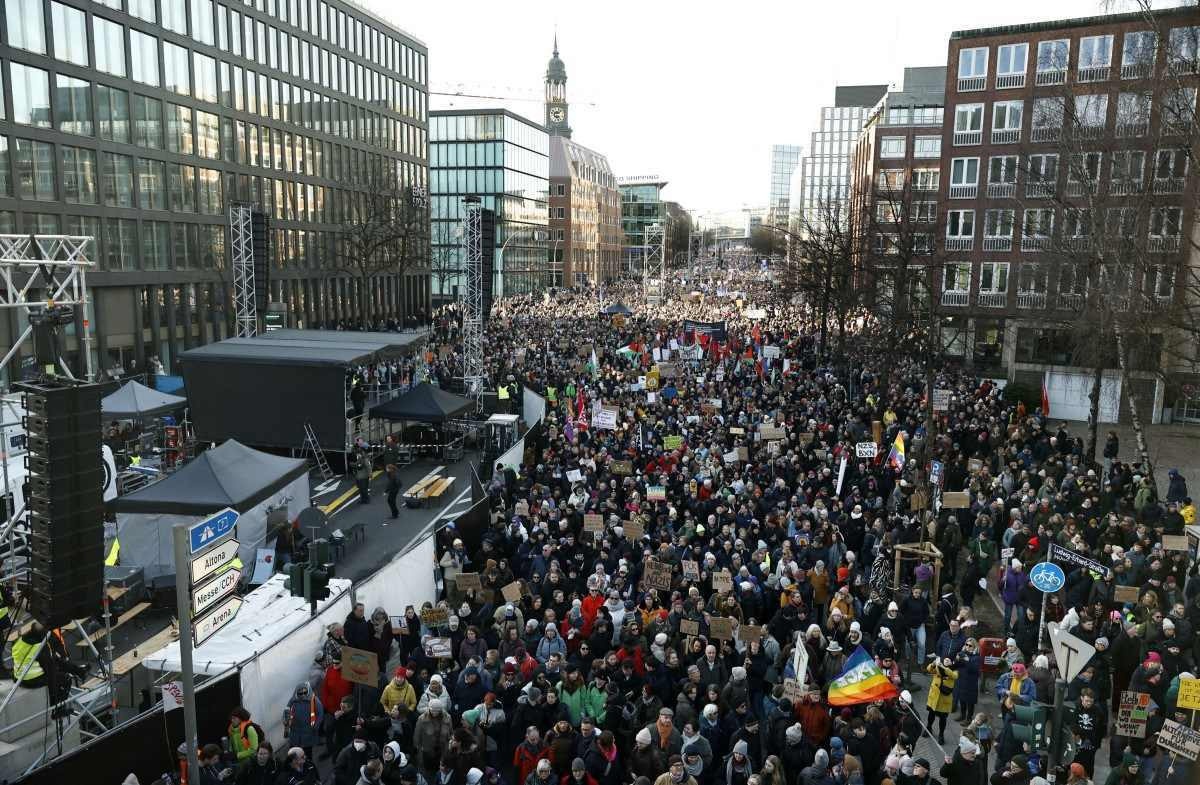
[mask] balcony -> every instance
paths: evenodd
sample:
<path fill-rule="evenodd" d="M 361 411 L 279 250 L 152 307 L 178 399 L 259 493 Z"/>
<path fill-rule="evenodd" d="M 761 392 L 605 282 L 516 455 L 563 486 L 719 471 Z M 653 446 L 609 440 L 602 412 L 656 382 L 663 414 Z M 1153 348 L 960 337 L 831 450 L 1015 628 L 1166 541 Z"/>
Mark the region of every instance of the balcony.
<path fill-rule="evenodd" d="M 979 145 L 982 141 L 982 130 L 975 130 L 971 131 L 955 131 L 953 135 L 953 146 Z"/>
<path fill-rule="evenodd" d="M 1168 57 L 1168 67 L 1169 73 L 1175 76 L 1189 75 L 1200 73 L 1200 62 L 1195 56 L 1191 57 L 1180 57 L 1176 54 Z"/>
<path fill-rule="evenodd" d="M 978 188 L 977 184 L 972 184 L 968 185 L 951 185 L 949 189 L 949 198 L 954 199 L 972 199 L 976 198 L 978 192 Z"/>
<path fill-rule="evenodd" d="M 1007 307 L 1007 292 L 986 292 L 982 291 L 977 294 L 977 303 L 979 307 L 988 308 L 1003 308 Z"/>
<path fill-rule="evenodd" d="M 1035 85 L 1039 86 L 1060 85 L 1066 82 L 1067 68 L 1057 68 L 1055 69 L 1038 70 L 1035 75 Z"/>
<path fill-rule="evenodd" d="M 974 236 L 947 236 L 944 245 L 946 251 L 969 251 L 973 249 L 974 245 Z"/>
<path fill-rule="evenodd" d="M 1062 238 L 1062 248 L 1067 251 L 1081 252 L 1090 250 L 1092 245 L 1092 238 L 1089 236 L 1068 236 Z"/>
<path fill-rule="evenodd" d="M 1068 181 L 1066 189 L 1067 196 L 1078 197 L 1086 195 L 1093 195 L 1098 193 L 1098 183 L 1094 181 Z"/>
<path fill-rule="evenodd" d="M 1185 179 L 1181 177 L 1156 178 L 1153 181 L 1153 190 L 1154 194 L 1158 195 L 1179 194 L 1183 193 L 1185 185 Z"/>
<path fill-rule="evenodd" d="M 991 142 L 994 144 L 1010 144 L 1020 142 L 1021 130 L 1017 128 L 1015 129 L 993 129 L 991 133 Z"/>
<path fill-rule="evenodd" d="M 1147 135 L 1149 128 L 1149 122 L 1135 122 L 1131 123 L 1118 123 L 1115 127 L 1115 133 L 1118 138 L 1132 138 L 1143 137 Z"/>
<path fill-rule="evenodd" d="M 1076 80 L 1080 83 L 1092 83 L 1105 81 L 1109 79 L 1111 67 L 1108 65 L 1101 66 L 1079 67 Z"/>
<path fill-rule="evenodd" d="M 1026 78 L 1026 74 L 1022 71 L 1021 73 L 1005 74 L 997 74 L 995 78 L 995 85 L 996 89 L 1005 89 L 1020 88 L 1025 86 Z"/>
<path fill-rule="evenodd" d="M 941 302 L 942 306 L 965 307 L 969 304 L 969 292 L 953 290 L 954 291 L 943 291 L 941 297 Z"/>
<path fill-rule="evenodd" d="M 1031 141 L 1036 142 L 1055 142 L 1060 140 L 1062 134 L 1062 130 L 1061 126 L 1036 126 L 1031 129 Z"/>
<path fill-rule="evenodd" d="M 1162 253 L 1176 252 L 1180 249 L 1181 241 L 1181 236 L 1150 236 L 1148 240 L 1147 249 L 1149 252 Z"/>
<path fill-rule="evenodd" d="M 982 243 L 982 250 L 987 251 L 998 252 L 1011 251 L 1013 246 L 1013 241 L 1011 236 L 984 236 Z"/>
<path fill-rule="evenodd" d="M 1072 127 L 1072 137 L 1077 140 L 1091 140 L 1100 139 L 1103 135 L 1106 127 L 1102 125 L 1085 125 L 1081 124 Z"/>
<path fill-rule="evenodd" d="M 1016 188 L 1015 183 L 995 182 L 997 183 L 988 183 L 986 192 L 988 197 L 993 199 L 1008 198 L 1015 196 Z"/>
<path fill-rule="evenodd" d="M 1048 249 L 1051 242 L 1051 238 L 1047 236 L 1026 236 L 1021 238 L 1021 252 L 1039 252 Z"/>
<path fill-rule="evenodd" d="M 1120 75 L 1121 79 L 1141 79 L 1148 78 L 1153 73 L 1153 63 L 1133 63 L 1135 64 L 1122 65 L 1120 69 Z"/>
<path fill-rule="evenodd" d="M 983 91 L 986 87 L 986 76 L 979 76 L 975 77 L 958 77 L 958 92 Z"/>
<path fill-rule="evenodd" d="M 1110 181 L 1109 191 L 1111 196 L 1127 196 L 1141 193 L 1143 186 L 1143 181 L 1119 180 Z"/>
<path fill-rule="evenodd" d="M 1025 192 L 1026 198 L 1051 198 L 1055 196 L 1055 182 L 1045 181 L 1030 181 L 1026 183 Z"/>
<path fill-rule="evenodd" d="M 1084 301 L 1084 297 L 1083 293 L 1075 292 L 1060 292 L 1058 299 L 1058 307 L 1063 310 L 1078 311 L 1082 306 Z"/>
<path fill-rule="evenodd" d="M 1029 291 L 1018 291 L 1016 304 L 1019 309 L 1045 309 L 1047 297 L 1045 292 Z"/>

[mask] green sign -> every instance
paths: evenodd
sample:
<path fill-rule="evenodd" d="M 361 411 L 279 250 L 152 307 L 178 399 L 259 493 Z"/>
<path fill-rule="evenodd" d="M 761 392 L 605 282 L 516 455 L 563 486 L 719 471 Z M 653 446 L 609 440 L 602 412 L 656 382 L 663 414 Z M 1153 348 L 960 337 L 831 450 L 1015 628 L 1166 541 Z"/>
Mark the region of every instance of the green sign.
<path fill-rule="evenodd" d="M 665 450 L 674 450 L 679 449 L 682 445 L 682 436 L 676 435 L 669 436 L 665 436 L 663 441 Z"/>

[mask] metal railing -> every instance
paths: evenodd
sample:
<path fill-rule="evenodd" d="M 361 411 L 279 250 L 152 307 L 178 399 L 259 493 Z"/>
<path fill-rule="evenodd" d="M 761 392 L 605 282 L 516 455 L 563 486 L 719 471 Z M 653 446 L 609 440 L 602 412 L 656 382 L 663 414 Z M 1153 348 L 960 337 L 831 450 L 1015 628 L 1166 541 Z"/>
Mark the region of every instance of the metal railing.
<path fill-rule="evenodd" d="M 1179 194 L 1183 193 L 1185 186 L 1185 179 L 1182 177 L 1172 177 L 1160 178 L 1156 177 L 1153 181 L 1153 191 L 1156 195 L 1173 194 Z"/>
<path fill-rule="evenodd" d="M 977 302 L 980 307 L 991 308 L 1003 308 L 1007 306 L 1007 292 L 986 292 L 982 291 L 977 294 Z"/>
<path fill-rule="evenodd" d="M 994 144 L 1009 144 L 1019 142 L 1021 137 L 1021 131 L 1018 127 L 1017 129 L 993 129 L 991 133 L 991 142 Z"/>
<path fill-rule="evenodd" d="M 1062 126 L 1035 126 L 1031 128 L 1031 141 L 1036 142 L 1052 142 L 1059 141 L 1062 134 Z"/>
<path fill-rule="evenodd" d="M 1055 196 L 1056 183 L 1053 181 L 1046 181 L 1035 180 L 1026 182 L 1025 191 L 1026 198 L 1051 198 Z"/>
<path fill-rule="evenodd" d="M 958 92 L 983 91 L 986 87 L 986 76 L 979 76 L 975 77 L 958 77 Z"/>
<path fill-rule="evenodd" d="M 1106 81 L 1109 77 L 1111 69 L 1111 65 L 1101 65 L 1103 66 L 1079 67 L 1077 74 L 1077 81 L 1081 83 L 1091 83 L 1095 82 Z"/>
<path fill-rule="evenodd" d="M 1013 246 L 1012 235 L 1007 236 L 984 236 L 982 243 L 982 251 L 1011 251 Z"/>
<path fill-rule="evenodd" d="M 1135 181 L 1131 180 L 1114 180 L 1110 182 L 1109 191 L 1112 196 L 1126 196 L 1140 193 L 1143 188 L 1143 182 L 1140 180 Z"/>
<path fill-rule="evenodd" d="M 1120 75 L 1121 79 L 1138 79 L 1147 78 L 1153 73 L 1153 63 L 1134 63 L 1120 66 Z"/>
<path fill-rule="evenodd" d="M 982 130 L 975 130 L 973 131 L 955 131 L 953 135 L 953 145 L 957 146 L 976 145 L 981 144 L 982 138 Z"/>
<path fill-rule="evenodd" d="M 1017 307 L 1023 309 L 1044 309 L 1046 305 L 1046 293 L 1033 291 L 1019 291 L 1017 294 L 1016 303 Z"/>
<path fill-rule="evenodd" d="M 1144 136 L 1148 133 L 1149 123 L 1145 122 L 1122 123 L 1118 122 L 1115 127 L 1115 135 L 1119 138 L 1131 138 Z"/>
<path fill-rule="evenodd" d="M 976 198 L 978 191 L 978 184 L 971 184 L 969 185 L 951 185 L 949 188 L 949 198 L 954 199 L 972 199 Z"/>
<path fill-rule="evenodd" d="M 950 251 L 968 251 L 973 249 L 974 243 L 974 236 L 947 236 L 945 240 L 945 250 Z"/>
<path fill-rule="evenodd" d="M 1053 69 L 1038 70 L 1035 74 L 1035 85 L 1039 86 L 1058 85 L 1066 83 L 1067 68 L 1055 68 Z"/>
<path fill-rule="evenodd" d="M 1150 236 L 1148 240 L 1147 249 L 1151 252 L 1175 252 L 1180 249 L 1181 241 L 1180 236 Z"/>
<path fill-rule="evenodd" d="M 987 188 L 987 196 L 990 198 L 1010 198 L 1014 196 L 1016 191 L 1016 186 L 1015 182 L 998 182 L 994 183 L 988 183 Z"/>
<path fill-rule="evenodd" d="M 951 290 L 953 291 L 943 291 L 941 295 L 941 304 L 944 306 L 959 307 L 966 307 L 969 303 L 969 291 Z"/>
<path fill-rule="evenodd" d="M 1023 236 L 1021 239 L 1021 252 L 1038 252 L 1046 250 L 1050 245 L 1052 239 L 1048 236 Z"/>
<path fill-rule="evenodd" d="M 997 74 L 995 78 L 995 85 L 996 89 L 1007 89 L 1024 87 L 1026 82 L 1026 73 L 1023 71 L 1019 73 L 1005 74 Z"/>

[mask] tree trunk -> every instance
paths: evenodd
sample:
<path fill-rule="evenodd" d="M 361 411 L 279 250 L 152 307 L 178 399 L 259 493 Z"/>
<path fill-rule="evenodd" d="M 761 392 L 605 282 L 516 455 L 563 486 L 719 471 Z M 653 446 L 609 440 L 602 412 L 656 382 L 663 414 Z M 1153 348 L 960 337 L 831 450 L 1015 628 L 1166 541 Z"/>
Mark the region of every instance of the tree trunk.
<path fill-rule="evenodd" d="M 1095 367 L 1089 399 L 1089 411 L 1088 436 L 1085 453 L 1087 464 L 1094 464 L 1096 460 L 1095 456 L 1097 441 L 1100 398 L 1103 378 L 1103 363 L 1098 360 Z"/>
<path fill-rule="evenodd" d="M 1155 478 L 1142 423 L 1136 394 L 1130 385 L 1131 379 L 1129 375 L 1125 343 L 1122 330 L 1116 329 L 1117 354 L 1121 377 L 1122 388 L 1129 404 L 1131 423 L 1133 429 L 1140 462 L 1153 487 L 1157 494 L 1157 484 Z"/>

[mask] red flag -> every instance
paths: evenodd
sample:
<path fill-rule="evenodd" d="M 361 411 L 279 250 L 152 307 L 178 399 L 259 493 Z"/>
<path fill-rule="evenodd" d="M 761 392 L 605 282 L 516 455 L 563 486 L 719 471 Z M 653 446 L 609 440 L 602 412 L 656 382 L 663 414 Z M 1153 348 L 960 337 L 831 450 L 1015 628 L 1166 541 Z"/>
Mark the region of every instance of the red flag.
<path fill-rule="evenodd" d="M 761 331 L 757 322 L 752 329 L 752 337 L 755 344 L 761 343 Z"/>
<path fill-rule="evenodd" d="M 1050 403 L 1048 395 L 1048 391 L 1044 375 L 1041 393 L 1041 408 L 1044 417 L 1049 417 L 1050 411 Z"/>
<path fill-rule="evenodd" d="M 586 430 L 588 426 L 588 421 L 585 409 L 586 402 L 582 388 L 577 391 L 577 415 L 576 426 L 578 430 Z"/>

